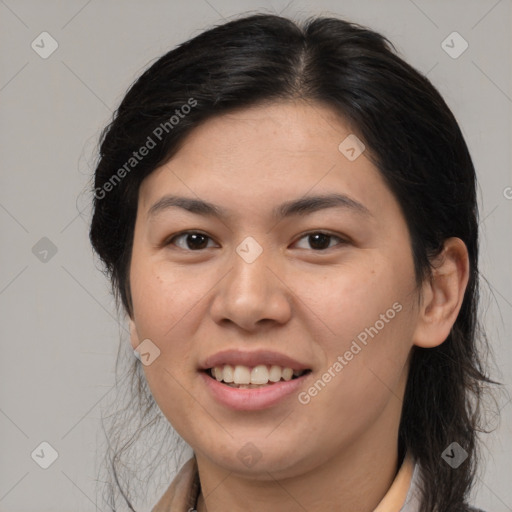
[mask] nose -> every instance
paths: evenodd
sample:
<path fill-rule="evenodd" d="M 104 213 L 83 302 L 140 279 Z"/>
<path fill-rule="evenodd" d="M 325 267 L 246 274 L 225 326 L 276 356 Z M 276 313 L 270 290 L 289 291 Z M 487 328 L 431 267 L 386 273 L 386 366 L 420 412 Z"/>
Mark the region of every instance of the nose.
<path fill-rule="evenodd" d="M 272 264 L 272 258 L 268 251 L 264 250 L 253 262 L 246 261 L 235 252 L 231 260 L 232 268 L 216 287 L 216 294 L 211 304 L 211 316 L 218 323 L 232 323 L 247 331 L 253 331 L 261 329 L 262 325 L 275 323 L 282 324 L 286 323 L 291 315 L 291 292 L 283 278 L 273 267 L 278 267 Z"/>

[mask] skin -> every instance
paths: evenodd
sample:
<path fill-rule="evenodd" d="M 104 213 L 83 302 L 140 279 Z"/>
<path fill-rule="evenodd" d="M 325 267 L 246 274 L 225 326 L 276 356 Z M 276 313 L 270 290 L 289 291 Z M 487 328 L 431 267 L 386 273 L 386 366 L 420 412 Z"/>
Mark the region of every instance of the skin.
<path fill-rule="evenodd" d="M 459 311 L 468 278 L 467 250 L 460 238 L 447 239 L 431 279 L 416 287 L 409 233 L 399 205 L 365 152 L 351 162 L 337 148 L 352 131 L 346 122 L 320 103 L 284 102 L 254 107 L 212 118 L 193 131 L 175 157 L 146 178 L 140 188 L 130 273 L 134 312 L 130 322 L 132 347 L 149 338 L 162 352 L 144 371 L 153 396 L 169 421 L 196 453 L 202 489 L 198 511 L 242 510 L 371 512 L 386 494 L 398 470 L 397 437 L 411 346 L 436 347 L 446 339 Z M 258 411 L 233 411 L 213 400 L 197 370 L 203 358 L 230 347 L 243 350 L 272 349 L 309 364 L 312 372 L 302 388 L 306 390 L 348 349 L 356 335 L 374 324 L 396 302 L 403 308 L 306 406 L 300 403 L 295 394 L 274 406 Z M 269 215 L 274 206 L 309 194 L 344 193 L 367 207 L 369 216 L 344 208 L 332 208 L 276 221 Z M 220 221 L 174 207 L 150 217 L 147 210 L 160 198 L 169 193 L 205 200 L 229 209 L 230 216 Z M 245 262 L 235 250 L 248 235 L 254 238 L 264 250 L 252 264 Z M 262 455 L 256 464 L 247 468 L 236 455 L 250 441 Z M 207 236 L 199 250 L 186 236 L 172 237 L 185 230 L 198 230 Z M 311 231 L 332 234 L 320 251 L 305 233 Z"/>

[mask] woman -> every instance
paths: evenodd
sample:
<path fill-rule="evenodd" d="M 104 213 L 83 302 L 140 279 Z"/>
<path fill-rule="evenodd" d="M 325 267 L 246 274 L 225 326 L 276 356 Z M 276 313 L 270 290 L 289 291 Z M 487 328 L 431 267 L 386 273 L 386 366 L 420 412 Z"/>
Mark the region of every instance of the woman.
<path fill-rule="evenodd" d="M 155 512 L 262 510 L 270 511 L 447 512 L 475 510 L 466 503 L 476 474 L 481 385 L 489 383 L 477 349 L 478 235 L 475 172 L 465 141 L 449 108 L 429 81 L 395 54 L 389 41 L 375 32 L 337 18 L 315 18 L 301 25 L 279 16 L 254 14 L 208 30 L 161 57 L 132 85 L 102 137 L 90 237 L 112 280 L 113 290 L 128 315 L 140 408 L 155 405 L 194 452 L 154 508 Z M 119 459 L 111 460 L 116 483 L 131 511 L 135 509 L 118 478 Z M 151 394 L 144 396 L 142 381 L 148 384 Z"/>

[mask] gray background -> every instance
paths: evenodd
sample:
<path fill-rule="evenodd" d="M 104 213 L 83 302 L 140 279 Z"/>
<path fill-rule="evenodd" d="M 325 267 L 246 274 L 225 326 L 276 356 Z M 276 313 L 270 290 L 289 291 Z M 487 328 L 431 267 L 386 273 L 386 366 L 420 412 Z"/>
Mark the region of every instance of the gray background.
<path fill-rule="evenodd" d="M 428 75 L 452 109 L 461 126 L 479 174 L 481 219 L 481 269 L 483 276 L 482 309 L 502 381 L 511 390 L 512 352 L 510 340 L 512 311 L 511 226 L 512 200 L 511 134 L 511 20 L 511 0 L 434 1 L 418 0 L 374 1 L 262 1 L 192 0 L 185 2 L 0 0 L 0 166 L 0 246 L 1 376 L 0 401 L 0 511 L 95 511 L 95 485 L 101 408 L 114 383 L 114 361 L 121 334 L 127 343 L 123 323 L 120 327 L 107 283 L 98 269 L 88 242 L 91 194 L 89 190 L 98 136 L 131 82 L 154 58 L 213 24 L 245 12 L 275 12 L 300 19 L 312 14 L 333 14 L 367 25 L 389 37 L 407 61 Z M 502 416 L 495 432 L 487 437 L 486 464 L 480 476 L 473 502 L 490 512 L 512 511 L 511 473 L 512 439 L 512 404 L 506 394 L 498 399 Z M 45 440 L 58 452 L 58 459 L 47 469 L 42 469 L 30 455 Z M 448 55 L 440 44 L 455 30 L 470 44 L 457 59 Z M 49 41 L 38 36 L 46 30 L 58 43 L 58 49 L 45 60 L 30 46 L 34 40 L 48 51 Z M 154 490 L 152 505 L 168 483 Z"/>

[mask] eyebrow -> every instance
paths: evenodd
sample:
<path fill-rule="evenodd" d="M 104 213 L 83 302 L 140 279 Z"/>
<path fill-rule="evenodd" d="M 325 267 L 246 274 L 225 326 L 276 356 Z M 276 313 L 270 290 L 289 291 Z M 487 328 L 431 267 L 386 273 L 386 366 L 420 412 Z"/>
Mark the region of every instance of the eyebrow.
<path fill-rule="evenodd" d="M 274 218 L 280 220 L 284 218 L 296 215 L 306 215 L 321 210 L 334 207 L 346 209 L 365 216 L 372 216 L 371 212 L 363 204 L 344 194 L 333 193 L 326 195 L 309 196 L 285 202 L 273 209 L 272 214 Z M 158 214 L 168 209 L 175 207 L 181 208 L 192 213 L 209 217 L 221 218 L 225 218 L 229 217 L 229 211 L 222 207 L 203 200 L 181 196 L 167 195 L 161 198 L 152 205 L 148 211 L 148 218 L 154 217 Z"/>

